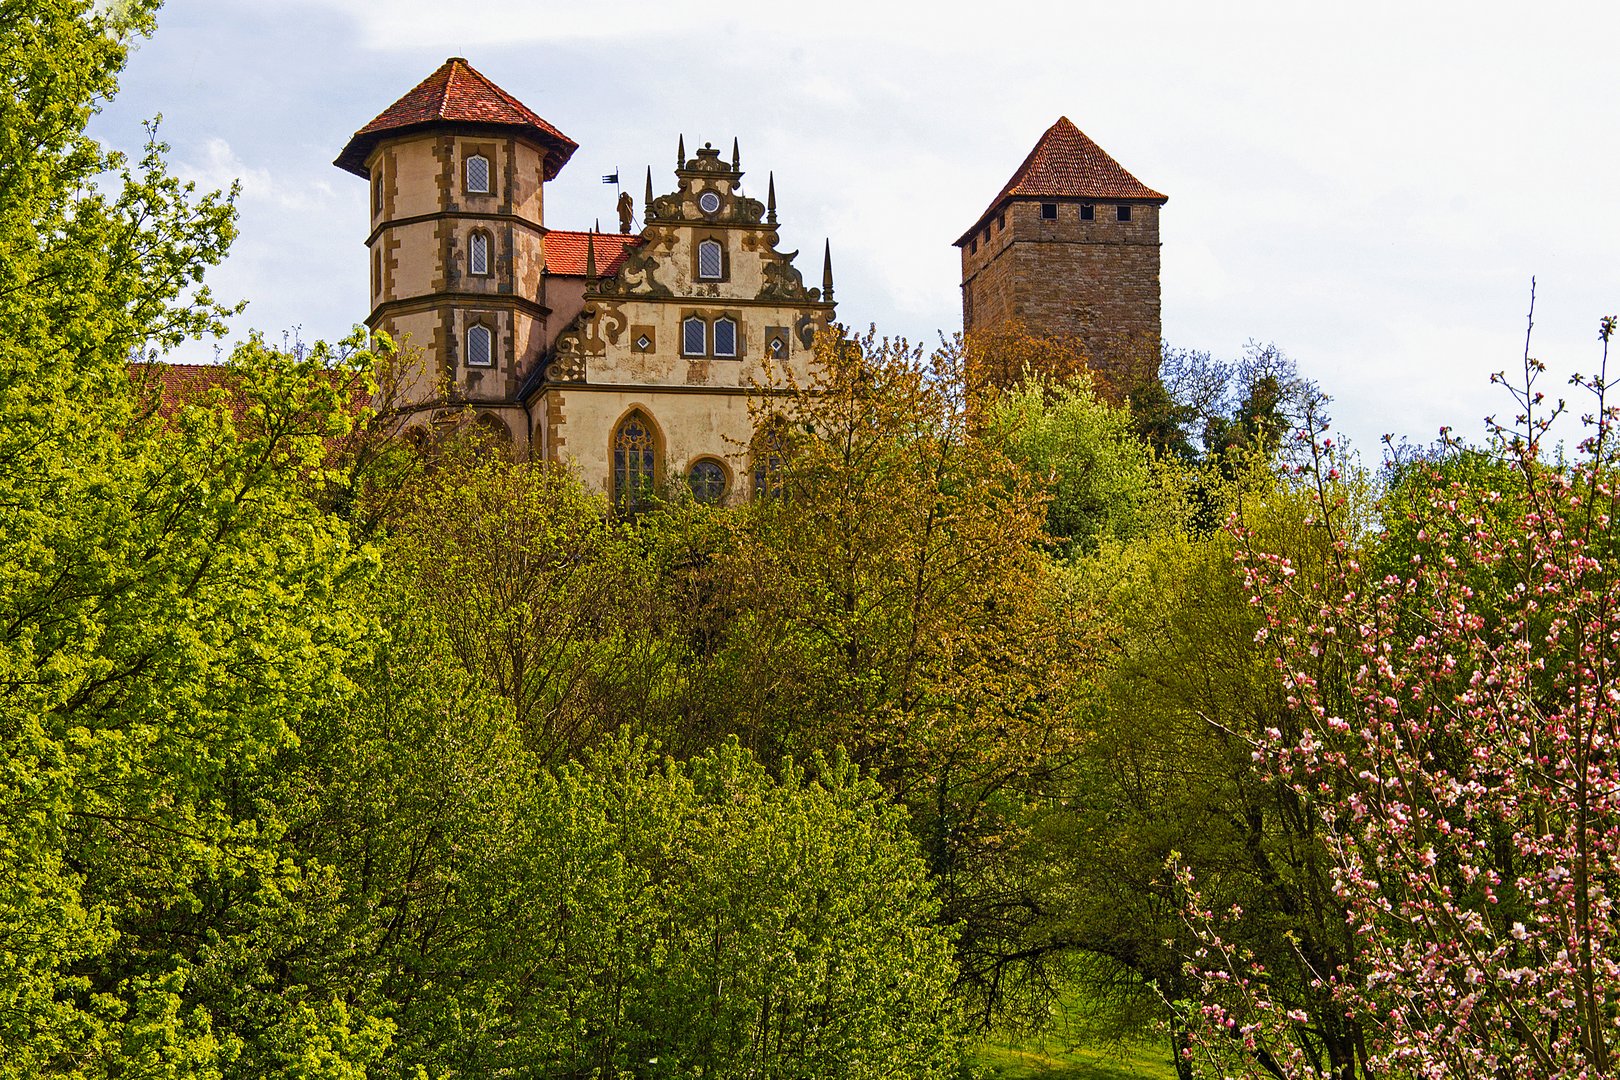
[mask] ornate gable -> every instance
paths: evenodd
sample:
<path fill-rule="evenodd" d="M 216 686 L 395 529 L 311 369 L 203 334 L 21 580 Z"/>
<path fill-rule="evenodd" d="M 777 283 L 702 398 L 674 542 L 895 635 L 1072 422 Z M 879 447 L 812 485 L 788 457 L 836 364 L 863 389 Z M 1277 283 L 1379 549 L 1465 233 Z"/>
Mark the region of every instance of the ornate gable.
<path fill-rule="evenodd" d="M 708 144 L 687 159 L 682 145 L 675 191 L 654 198 L 649 168 L 641 244 L 627 251 L 613 273 L 594 276 L 607 244 L 591 260 L 583 310 L 557 337 L 544 369 L 544 383 L 630 385 L 745 386 L 759 374 L 766 355 L 777 361 L 810 352 L 816 330 L 832 319 L 830 263 L 821 288 L 808 287 L 794 261 L 799 252 L 780 252 L 773 178 L 764 204 L 741 191 L 742 172 L 735 145 L 730 163 Z"/>

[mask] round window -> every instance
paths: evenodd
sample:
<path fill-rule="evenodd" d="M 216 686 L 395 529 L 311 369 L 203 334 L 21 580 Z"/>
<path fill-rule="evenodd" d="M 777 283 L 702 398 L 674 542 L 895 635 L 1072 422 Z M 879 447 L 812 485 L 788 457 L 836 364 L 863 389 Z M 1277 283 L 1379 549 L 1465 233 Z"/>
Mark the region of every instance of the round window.
<path fill-rule="evenodd" d="M 720 208 L 721 202 L 719 195 L 712 191 L 705 191 L 700 196 L 698 201 L 700 209 L 706 214 L 716 214 Z"/>

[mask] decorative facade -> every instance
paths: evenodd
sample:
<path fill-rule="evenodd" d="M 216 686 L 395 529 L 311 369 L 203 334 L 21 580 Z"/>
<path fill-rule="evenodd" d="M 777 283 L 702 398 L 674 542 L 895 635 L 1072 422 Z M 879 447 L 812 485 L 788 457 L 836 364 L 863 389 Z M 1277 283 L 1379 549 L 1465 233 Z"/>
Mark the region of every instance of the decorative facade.
<path fill-rule="evenodd" d="M 963 323 L 967 332 L 1016 326 L 1039 335 L 1059 336 L 1079 341 L 1093 367 L 1107 374 L 1149 365 L 1156 372 L 1161 337 L 1159 212 L 1167 197 L 1143 185 L 1063 116 L 1049 128 L 989 206 L 955 244 L 961 250 Z"/>
<path fill-rule="evenodd" d="M 622 504 L 635 504 L 666 484 L 684 479 L 698 498 L 721 503 L 752 494 L 753 399 L 788 379 L 809 380 L 815 334 L 833 318 L 830 252 L 824 251 L 822 285 L 807 288 L 791 253 L 780 252 L 773 178 L 764 203 L 745 195 L 735 141 L 729 161 L 708 144 L 688 159 L 681 139 L 674 191 L 655 197 L 649 168 L 641 232 L 632 234 L 633 201 L 620 199 L 620 234 L 547 229 L 543 216 L 544 186 L 566 164 L 578 145 L 460 59 L 454 57 L 351 138 L 334 164 L 370 181 L 371 326 L 421 351 L 423 362 L 408 397 L 427 416 L 471 407 L 508 437 L 517 455 L 566 463 Z"/>

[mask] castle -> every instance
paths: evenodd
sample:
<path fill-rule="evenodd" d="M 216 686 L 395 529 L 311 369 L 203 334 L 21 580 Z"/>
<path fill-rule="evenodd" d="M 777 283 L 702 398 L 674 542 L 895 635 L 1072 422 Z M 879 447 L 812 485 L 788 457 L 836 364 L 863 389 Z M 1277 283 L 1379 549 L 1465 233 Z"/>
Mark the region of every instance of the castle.
<path fill-rule="evenodd" d="M 633 199 L 621 195 L 619 233 L 549 229 L 543 220 L 544 187 L 567 163 L 578 144 L 459 58 L 452 58 L 351 137 L 334 164 L 370 182 L 370 327 L 412 344 L 423 357 L 405 396 L 425 417 L 471 410 L 519 456 L 568 463 L 622 506 L 635 506 L 673 480 L 684 479 L 698 500 L 719 503 L 746 498 L 762 483 L 753 456 L 758 411 L 749 402 L 811 380 L 815 337 L 835 320 L 830 246 L 824 247 L 821 286 L 807 287 L 791 253 L 780 252 L 773 176 L 764 204 L 741 193 L 741 158 L 705 144 L 689 158 L 680 139 L 673 191 L 655 196 L 649 167 L 638 233 Z M 1102 358 L 1114 349 L 1157 345 L 1159 331 L 1158 210 L 1166 198 L 1139 183 L 1064 118 L 1050 130 L 974 226 L 962 237 L 964 326 L 969 331 L 1015 321 L 1034 331 L 1077 335 Z"/>

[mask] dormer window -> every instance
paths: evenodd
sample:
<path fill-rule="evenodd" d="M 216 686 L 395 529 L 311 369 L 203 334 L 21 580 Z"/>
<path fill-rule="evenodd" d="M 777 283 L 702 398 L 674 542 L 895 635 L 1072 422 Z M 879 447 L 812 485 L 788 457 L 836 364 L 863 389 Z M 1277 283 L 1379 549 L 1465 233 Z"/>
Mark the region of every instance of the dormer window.
<path fill-rule="evenodd" d="M 491 366 L 493 362 L 493 334 L 489 327 L 482 325 L 475 325 L 468 328 L 466 335 L 468 366 L 479 367 Z"/>
<path fill-rule="evenodd" d="M 485 276 L 489 275 L 489 249 L 490 243 L 488 235 L 482 232 L 472 232 L 469 241 L 469 272 L 474 275 Z"/>
<path fill-rule="evenodd" d="M 697 262 L 698 278 L 706 280 L 720 280 L 723 275 L 723 248 L 719 241 L 710 239 L 701 241 L 698 246 L 698 257 Z"/>
<path fill-rule="evenodd" d="M 465 162 L 465 178 L 467 193 L 486 194 L 490 193 L 491 172 L 489 158 L 476 154 L 468 157 Z"/>
<path fill-rule="evenodd" d="M 714 355 L 718 357 L 735 357 L 737 353 L 737 322 L 729 317 L 723 317 L 715 320 L 713 330 L 713 339 Z"/>
<path fill-rule="evenodd" d="M 682 329 L 683 354 L 690 356 L 701 356 L 707 353 L 707 325 L 701 317 L 693 316 L 683 320 Z"/>

